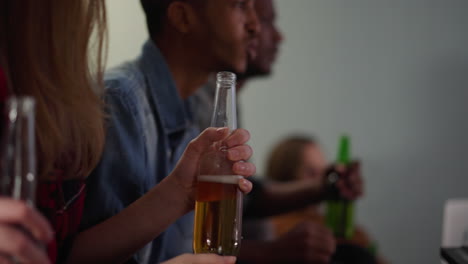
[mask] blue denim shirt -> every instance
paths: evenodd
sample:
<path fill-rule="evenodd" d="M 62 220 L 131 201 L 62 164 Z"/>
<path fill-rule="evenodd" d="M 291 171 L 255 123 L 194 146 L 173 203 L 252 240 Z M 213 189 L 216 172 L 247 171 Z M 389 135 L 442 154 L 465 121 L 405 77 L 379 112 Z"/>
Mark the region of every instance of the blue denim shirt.
<path fill-rule="evenodd" d="M 181 100 L 164 57 L 152 41 L 148 41 L 143 48 L 142 55 L 134 61 L 126 63 L 107 73 L 105 78 L 106 90 L 106 104 L 108 111 L 108 119 L 107 134 L 104 152 L 100 163 L 87 180 L 88 188 L 84 216 L 82 222 L 82 229 L 86 229 L 103 221 L 118 213 L 143 195 L 170 173 L 176 164 L 190 140 L 197 136 L 198 130 L 194 124 L 190 112 L 190 102 Z M 193 212 L 181 218 L 132 258 L 128 263 L 157 263 L 181 254 L 192 252 Z"/>

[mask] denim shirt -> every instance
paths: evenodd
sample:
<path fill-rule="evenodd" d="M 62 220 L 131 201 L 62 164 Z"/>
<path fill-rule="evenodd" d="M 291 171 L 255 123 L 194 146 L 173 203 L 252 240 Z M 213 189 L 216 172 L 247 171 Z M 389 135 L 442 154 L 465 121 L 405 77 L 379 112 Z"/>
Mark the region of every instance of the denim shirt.
<path fill-rule="evenodd" d="M 105 78 L 106 90 L 106 103 L 108 115 L 106 142 L 103 155 L 100 162 L 87 181 L 88 188 L 84 215 L 81 226 L 82 230 L 95 225 L 118 213 L 147 192 L 171 172 L 190 141 L 197 136 L 199 131 L 193 122 L 190 112 L 190 100 L 183 101 L 179 95 L 166 62 L 160 51 L 152 41 L 148 41 L 143 47 L 142 55 L 134 61 L 126 63 L 107 73 Z M 128 263 L 157 263 L 184 253 L 192 253 L 193 212 L 179 219 L 163 233 L 155 239 L 131 259 Z"/>

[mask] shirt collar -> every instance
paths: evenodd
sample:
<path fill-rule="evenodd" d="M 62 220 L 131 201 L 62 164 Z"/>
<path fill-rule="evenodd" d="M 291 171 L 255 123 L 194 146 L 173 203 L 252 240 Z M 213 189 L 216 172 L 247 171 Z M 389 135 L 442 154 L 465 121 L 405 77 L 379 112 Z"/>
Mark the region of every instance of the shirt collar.
<path fill-rule="evenodd" d="M 142 56 L 139 59 L 139 63 L 141 70 L 146 78 L 150 100 L 153 105 L 157 110 L 160 119 L 165 132 L 169 134 L 182 131 L 188 128 L 192 122 L 192 117 L 189 110 L 189 101 L 184 101 L 178 93 L 178 91 L 169 68 L 163 55 L 159 49 L 153 41 L 149 40 L 143 46 Z"/>

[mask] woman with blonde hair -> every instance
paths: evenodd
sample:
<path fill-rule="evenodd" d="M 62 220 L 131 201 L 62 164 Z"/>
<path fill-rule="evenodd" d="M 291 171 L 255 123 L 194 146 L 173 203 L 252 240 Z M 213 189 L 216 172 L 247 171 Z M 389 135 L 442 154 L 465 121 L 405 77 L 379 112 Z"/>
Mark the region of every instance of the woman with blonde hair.
<path fill-rule="evenodd" d="M 102 91 L 102 51 L 105 45 L 106 22 L 104 0 L 82 1 L 47 0 L 35 1 L 0 0 L 0 77 L 0 85 L 3 101 L 7 95 L 28 96 L 34 97 L 36 104 L 36 133 L 39 183 L 37 193 L 37 206 L 44 214 L 54 228 L 55 238 L 52 238 L 52 231 L 47 222 L 33 209 L 20 202 L 4 198 L 0 199 L 0 250 L 3 256 L 14 256 L 16 260 L 22 263 L 47 263 L 46 254 L 21 232 L 10 224 L 20 225 L 30 232 L 36 240 L 46 243 L 52 240 L 48 247 L 50 261 L 54 262 L 60 258 L 76 233 L 82 212 L 86 178 L 99 161 L 105 138 L 103 105 L 101 101 Z M 94 52 L 90 57 L 90 46 Z"/>

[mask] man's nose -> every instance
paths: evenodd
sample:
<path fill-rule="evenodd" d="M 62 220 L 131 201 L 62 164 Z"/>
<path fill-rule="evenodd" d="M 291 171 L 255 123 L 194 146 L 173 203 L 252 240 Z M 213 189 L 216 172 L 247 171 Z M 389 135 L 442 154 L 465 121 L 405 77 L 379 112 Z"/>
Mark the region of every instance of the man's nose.
<path fill-rule="evenodd" d="M 246 26 L 247 30 L 251 36 L 256 37 L 259 33 L 261 29 L 261 25 L 260 23 L 257 15 L 254 8 L 250 8 L 248 13 L 248 17 Z"/>
<path fill-rule="evenodd" d="M 280 30 L 275 26 L 274 29 L 274 40 L 276 43 L 280 43 L 283 42 L 284 38 L 284 36 Z"/>

